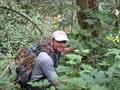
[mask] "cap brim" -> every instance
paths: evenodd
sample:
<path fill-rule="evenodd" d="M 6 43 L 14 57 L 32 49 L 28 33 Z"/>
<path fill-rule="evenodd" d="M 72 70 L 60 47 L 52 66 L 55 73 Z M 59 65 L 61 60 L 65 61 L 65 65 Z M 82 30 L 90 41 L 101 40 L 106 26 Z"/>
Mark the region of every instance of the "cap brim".
<path fill-rule="evenodd" d="M 60 41 L 69 41 L 69 40 L 66 36 L 62 36 L 62 38 L 60 35 L 59 37 L 55 37 L 55 40 Z"/>

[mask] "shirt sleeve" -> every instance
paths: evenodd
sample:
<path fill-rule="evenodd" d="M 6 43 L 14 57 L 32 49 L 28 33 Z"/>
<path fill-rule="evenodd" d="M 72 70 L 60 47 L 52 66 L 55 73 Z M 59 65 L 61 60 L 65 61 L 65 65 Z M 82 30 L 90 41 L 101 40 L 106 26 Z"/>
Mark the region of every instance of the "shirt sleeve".
<path fill-rule="evenodd" d="M 40 58 L 41 59 L 39 63 L 42 70 L 44 74 L 50 82 L 54 82 L 52 81 L 56 80 L 57 76 L 54 66 L 54 64 L 52 58 L 45 52 L 41 52 L 38 57 L 38 60 Z"/>

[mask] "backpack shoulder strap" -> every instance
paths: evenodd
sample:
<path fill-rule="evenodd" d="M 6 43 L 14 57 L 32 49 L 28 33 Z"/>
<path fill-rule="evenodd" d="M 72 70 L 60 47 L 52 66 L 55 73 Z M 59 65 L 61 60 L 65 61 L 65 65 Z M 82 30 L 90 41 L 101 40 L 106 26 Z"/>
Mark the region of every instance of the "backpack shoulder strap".
<path fill-rule="evenodd" d="M 53 56 L 52 50 L 49 48 L 48 49 L 48 45 L 42 45 L 40 51 L 41 52 L 45 52 L 53 59 L 54 59 Z"/>

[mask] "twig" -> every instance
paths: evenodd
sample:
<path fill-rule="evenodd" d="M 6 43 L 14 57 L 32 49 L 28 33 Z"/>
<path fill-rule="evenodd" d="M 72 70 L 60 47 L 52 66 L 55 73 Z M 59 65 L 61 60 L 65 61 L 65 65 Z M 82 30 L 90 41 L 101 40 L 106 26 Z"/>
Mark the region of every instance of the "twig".
<path fill-rule="evenodd" d="M 0 80 L 1 79 L 10 66 L 15 64 L 16 62 L 11 63 L 13 64 L 9 64 L 0 76 Z"/>
<path fill-rule="evenodd" d="M 2 77 L 11 65 L 13 65 L 19 62 L 16 62 L 18 61 L 14 62 L 11 64 L 9 64 L 0 76 L 0 80 Z M 26 57 L 23 59 L 20 60 L 24 60 L 34 55 L 29 55 L 31 56 Z"/>
<path fill-rule="evenodd" d="M 30 22 L 35 26 L 36 26 L 38 30 L 39 30 L 41 34 L 43 34 L 41 30 L 36 23 L 34 23 L 31 19 L 17 11 L 11 8 L 7 8 L 7 7 L 0 6 L 0 8 L 7 10 L 9 10 L 18 14 L 26 19 Z"/>

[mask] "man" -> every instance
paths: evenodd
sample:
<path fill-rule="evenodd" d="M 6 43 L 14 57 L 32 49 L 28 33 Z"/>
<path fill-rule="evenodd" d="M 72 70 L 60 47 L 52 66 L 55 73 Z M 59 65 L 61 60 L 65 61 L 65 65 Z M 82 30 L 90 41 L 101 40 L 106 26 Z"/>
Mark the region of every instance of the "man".
<path fill-rule="evenodd" d="M 31 79 L 31 81 L 36 82 L 34 81 L 38 81 L 44 78 L 48 79 L 48 80 L 51 84 L 55 86 L 58 85 L 59 81 L 57 80 L 57 76 L 55 68 L 59 62 L 61 55 L 62 54 L 64 54 L 65 52 L 65 54 L 74 50 L 73 48 L 66 48 L 66 42 L 69 41 L 69 40 L 65 32 L 63 31 L 57 30 L 59 31 L 55 31 L 52 35 L 52 38 L 50 42 L 47 47 L 49 48 L 51 52 L 53 57 L 52 57 L 46 52 L 40 52 L 38 56 L 37 57 L 37 63 L 35 67 L 32 72 Z M 32 90 L 34 90 L 33 88 Z M 35 90 L 37 90 L 36 88 Z"/>

